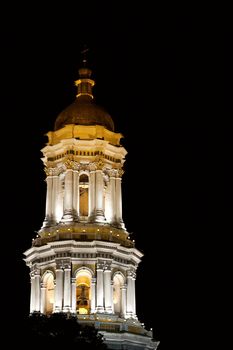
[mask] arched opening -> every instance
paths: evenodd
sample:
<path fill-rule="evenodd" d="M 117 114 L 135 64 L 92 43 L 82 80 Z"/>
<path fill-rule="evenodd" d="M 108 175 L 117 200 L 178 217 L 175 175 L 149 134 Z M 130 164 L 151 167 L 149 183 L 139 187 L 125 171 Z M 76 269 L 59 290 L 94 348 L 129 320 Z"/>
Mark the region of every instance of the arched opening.
<path fill-rule="evenodd" d="M 88 203 L 88 197 L 89 183 L 89 179 L 87 175 L 86 174 L 82 174 L 79 179 L 79 194 L 80 198 L 79 205 L 79 215 L 82 217 L 87 217 L 88 215 L 89 206 Z"/>
<path fill-rule="evenodd" d="M 47 272 L 45 276 L 44 281 L 46 289 L 46 296 L 45 301 L 46 299 L 45 306 L 45 314 L 50 314 L 53 312 L 54 306 L 54 277 L 52 273 L 51 272 Z"/>
<path fill-rule="evenodd" d="M 76 278 L 76 307 L 77 313 L 82 314 L 88 314 L 90 313 L 91 299 L 91 293 L 90 289 L 91 283 L 91 275 L 89 271 L 83 270 L 81 270 L 77 273 Z"/>
<path fill-rule="evenodd" d="M 120 315 L 122 312 L 122 287 L 124 283 L 124 281 L 123 276 L 119 273 L 118 273 L 114 275 L 113 280 L 113 297 L 114 313 Z"/>

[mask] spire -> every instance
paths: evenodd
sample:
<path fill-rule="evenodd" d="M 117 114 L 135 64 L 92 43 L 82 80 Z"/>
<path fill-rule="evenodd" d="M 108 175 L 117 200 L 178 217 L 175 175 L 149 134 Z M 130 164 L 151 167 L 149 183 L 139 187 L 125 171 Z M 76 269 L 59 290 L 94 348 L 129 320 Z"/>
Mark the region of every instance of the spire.
<path fill-rule="evenodd" d="M 75 85 L 78 87 L 78 91 L 76 97 L 78 98 L 81 96 L 88 96 L 92 98 L 93 99 L 94 97 L 92 93 L 92 88 L 95 84 L 94 80 L 90 79 L 92 72 L 89 68 L 86 67 L 87 62 L 87 58 L 86 55 L 89 50 L 88 48 L 84 47 L 85 48 L 81 51 L 82 57 L 83 55 L 82 61 L 83 67 L 79 69 L 79 79 L 75 81 Z"/>

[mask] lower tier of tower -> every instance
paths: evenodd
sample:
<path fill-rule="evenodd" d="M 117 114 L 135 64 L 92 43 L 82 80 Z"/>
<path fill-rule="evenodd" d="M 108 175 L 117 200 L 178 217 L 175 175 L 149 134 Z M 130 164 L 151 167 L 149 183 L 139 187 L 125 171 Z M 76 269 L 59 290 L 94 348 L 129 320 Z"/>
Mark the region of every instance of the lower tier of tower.
<path fill-rule="evenodd" d="M 25 260 L 30 269 L 31 292 L 30 297 L 30 313 L 36 312 L 47 315 L 54 313 L 64 313 L 76 315 L 80 323 L 91 324 L 103 334 L 109 349 L 156 349 L 157 343 L 152 341 L 151 333 L 145 330 L 143 326 L 138 320 L 136 314 L 136 293 L 135 289 L 136 271 L 142 257 L 142 253 L 132 246 L 127 247 L 119 243 L 100 240 L 83 241 L 66 239 L 50 241 L 44 244 L 39 241 L 23 254 L 26 256 Z"/>
<path fill-rule="evenodd" d="M 89 315 L 97 313 L 103 313 L 115 315 L 126 319 L 130 318 L 137 319 L 136 312 L 135 287 L 136 271 L 142 255 L 135 247 L 125 247 L 116 242 L 63 240 L 61 241 L 55 241 L 39 246 L 33 246 L 25 252 L 26 257 L 25 261 L 30 268 L 31 291 L 30 308 L 30 312 L 40 312 L 43 314 L 50 314 L 56 312 L 69 312 L 79 315 Z"/>

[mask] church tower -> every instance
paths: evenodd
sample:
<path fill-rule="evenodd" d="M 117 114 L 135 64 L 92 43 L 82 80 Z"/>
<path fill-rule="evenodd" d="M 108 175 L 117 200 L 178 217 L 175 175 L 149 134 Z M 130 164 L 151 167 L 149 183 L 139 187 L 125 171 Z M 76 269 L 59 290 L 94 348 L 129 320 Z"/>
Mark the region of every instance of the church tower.
<path fill-rule="evenodd" d="M 53 131 L 48 132 L 48 143 L 42 150 L 47 187 L 45 217 L 37 236 L 32 242 L 32 247 L 25 252 L 25 261 L 30 270 L 31 288 L 30 313 L 37 312 L 47 315 L 58 312 L 71 313 L 76 315 L 80 323 L 94 325 L 104 336 L 109 349 L 156 349 L 158 343 L 152 340 L 151 331 L 147 331 L 139 321 L 136 314 L 135 287 L 136 271 L 143 255 L 135 246 L 125 227 L 122 216 L 122 191 L 121 186 L 123 171 L 123 166 L 127 152 L 120 142 L 122 135 L 115 132 L 112 118 L 104 109 L 95 103 L 92 90 L 95 83 L 91 78 L 91 70 L 83 66 L 79 71 L 79 79 L 75 81 L 77 92 L 75 101 L 58 115 Z"/>

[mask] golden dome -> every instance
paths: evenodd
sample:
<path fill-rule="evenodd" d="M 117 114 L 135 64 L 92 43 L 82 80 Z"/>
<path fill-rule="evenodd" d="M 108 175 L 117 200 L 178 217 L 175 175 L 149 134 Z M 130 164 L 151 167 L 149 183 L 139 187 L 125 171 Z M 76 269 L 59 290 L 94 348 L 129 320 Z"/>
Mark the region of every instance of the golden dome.
<path fill-rule="evenodd" d="M 86 68 L 80 68 L 79 71 L 80 80 L 75 81 L 75 84 L 78 88 L 78 92 L 76 96 L 76 100 L 70 105 L 61 112 L 58 116 L 55 123 L 55 131 L 63 127 L 68 124 L 85 125 L 101 125 L 105 127 L 110 131 L 114 131 L 114 124 L 112 119 L 110 115 L 101 107 L 95 104 L 92 93 L 92 87 L 94 86 L 95 82 L 90 78 L 91 74 L 91 70 Z"/>

